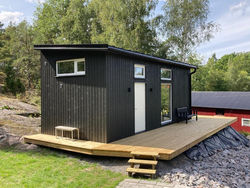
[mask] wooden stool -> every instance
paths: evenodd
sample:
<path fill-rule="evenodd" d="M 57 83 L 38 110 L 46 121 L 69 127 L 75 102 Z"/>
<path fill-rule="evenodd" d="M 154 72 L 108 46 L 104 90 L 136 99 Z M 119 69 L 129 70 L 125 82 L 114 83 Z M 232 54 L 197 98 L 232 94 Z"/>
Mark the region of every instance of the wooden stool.
<path fill-rule="evenodd" d="M 59 129 L 62 133 L 62 135 L 60 136 L 64 137 L 64 131 L 71 132 L 71 138 L 74 139 L 74 131 L 78 132 L 77 133 L 78 140 L 79 138 L 79 128 L 72 127 L 62 126 L 56 126 L 55 129 L 55 135 L 58 136 L 58 131 Z"/>

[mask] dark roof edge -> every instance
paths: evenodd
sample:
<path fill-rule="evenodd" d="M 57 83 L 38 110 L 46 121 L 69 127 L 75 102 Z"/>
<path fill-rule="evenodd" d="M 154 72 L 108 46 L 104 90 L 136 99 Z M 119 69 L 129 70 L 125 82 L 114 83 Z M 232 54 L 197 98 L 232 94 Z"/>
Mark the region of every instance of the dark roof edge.
<path fill-rule="evenodd" d="M 126 54 L 133 56 L 138 56 L 153 60 L 158 61 L 156 62 L 171 63 L 178 65 L 190 68 L 192 68 L 196 69 L 197 67 L 194 65 L 189 64 L 187 63 L 175 61 L 167 59 L 165 59 L 149 55 L 141 53 L 128 50 L 126 50 L 124 49 L 111 46 L 109 46 L 108 49 L 115 52 L 118 52 Z"/>
<path fill-rule="evenodd" d="M 145 54 L 138 52 L 127 50 L 120 48 L 112 46 L 110 46 L 107 44 L 85 44 L 81 45 L 34 45 L 34 49 L 37 50 L 81 50 L 101 51 L 109 51 L 115 53 L 125 54 L 130 56 L 146 58 L 147 59 L 153 60 L 158 62 L 167 63 L 172 63 L 176 65 L 182 66 L 184 67 L 197 69 L 198 68 L 194 65 L 193 65 L 186 63 L 172 60 L 166 59 L 161 58 Z"/>
<path fill-rule="evenodd" d="M 95 50 L 99 51 L 106 50 L 108 49 L 108 45 L 104 44 L 97 44 L 93 45 L 89 44 L 84 44 L 86 45 L 69 45 L 71 46 L 67 45 L 34 45 L 34 49 L 37 50 L 67 50 L 65 49 L 70 50 Z"/>
<path fill-rule="evenodd" d="M 203 105 L 205 106 L 197 105 L 192 105 L 192 107 L 197 108 L 202 108 L 217 109 L 222 109 L 237 110 L 244 110 L 249 111 L 250 109 L 242 108 L 237 108 L 223 107 L 217 107 L 207 106 Z"/>

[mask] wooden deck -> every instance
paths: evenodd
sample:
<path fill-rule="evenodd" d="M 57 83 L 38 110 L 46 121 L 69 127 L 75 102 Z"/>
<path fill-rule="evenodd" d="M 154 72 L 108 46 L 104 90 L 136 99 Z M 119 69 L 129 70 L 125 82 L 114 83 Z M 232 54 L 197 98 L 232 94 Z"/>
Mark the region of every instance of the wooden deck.
<path fill-rule="evenodd" d="M 156 152 L 160 154 L 159 159 L 164 160 L 169 160 L 177 156 L 183 152 L 190 148 L 236 121 L 236 118 L 223 117 L 219 116 L 199 116 L 198 121 L 190 120 L 187 125 L 185 122 L 175 123 L 171 125 L 162 127 L 154 130 L 145 132 L 113 142 L 108 144 L 90 141 L 78 140 L 74 140 L 61 138 L 57 138 L 56 136 L 41 134 L 33 135 L 24 137 L 25 142 L 59 149 L 91 155 L 105 156 L 124 157 L 131 157 L 131 151 L 146 152 Z"/>

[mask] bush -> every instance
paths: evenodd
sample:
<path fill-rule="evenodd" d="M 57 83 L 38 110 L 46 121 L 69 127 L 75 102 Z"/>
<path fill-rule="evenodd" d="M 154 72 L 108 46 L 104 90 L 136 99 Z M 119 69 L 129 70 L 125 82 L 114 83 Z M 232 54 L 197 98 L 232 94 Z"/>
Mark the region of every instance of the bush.
<path fill-rule="evenodd" d="M 4 71 L 6 75 L 4 84 L 3 91 L 6 93 L 10 92 L 11 93 L 14 95 L 16 95 L 18 93 L 23 93 L 25 92 L 25 88 L 20 79 L 15 77 L 17 76 L 16 75 L 14 70 L 12 66 L 10 65 L 8 65 L 6 66 Z"/>

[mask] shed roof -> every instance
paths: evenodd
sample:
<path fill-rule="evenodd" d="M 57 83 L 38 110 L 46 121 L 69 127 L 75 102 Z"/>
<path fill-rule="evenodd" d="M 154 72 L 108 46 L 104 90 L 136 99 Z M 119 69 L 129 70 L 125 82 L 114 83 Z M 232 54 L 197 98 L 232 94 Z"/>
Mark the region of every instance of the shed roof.
<path fill-rule="evenodd" d="M 232 92 L 228 91 L 224 92 L 221 91 L 217 92 L 203 92 L 205 91 L 197 92 L 193 91 L 192 94 L 192 107 L 201 107 L 212 108 L 231 109 L 250 110 L 250 92 Z"/>
<path fill-rule="evenodd" d="M 186 63 L 172 60 L 161 58 L 154 56 L 149 55 L 138 52 L 127 50 L 106 44 L 78 44 L 70 45 L 66 44 L 68 45 L 34 45 L 34 49 L 37 50 L 73 50 L 100 51 L 109 51 L 109 52 L 121 54 L 134 57 L 141 58 L 151 61 L 159 62 L 164 63 L 171 64 L 188 68 L 192 68 L 196 69 L 197 67 L 194 65 L 193 65 Z"/>

